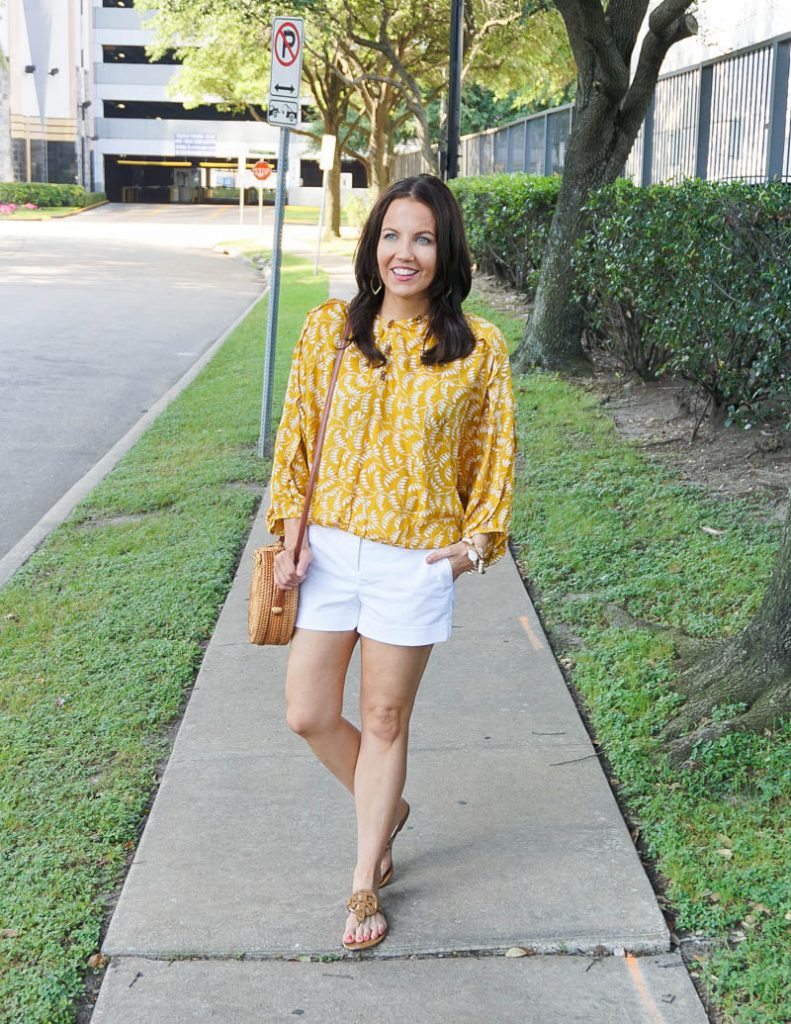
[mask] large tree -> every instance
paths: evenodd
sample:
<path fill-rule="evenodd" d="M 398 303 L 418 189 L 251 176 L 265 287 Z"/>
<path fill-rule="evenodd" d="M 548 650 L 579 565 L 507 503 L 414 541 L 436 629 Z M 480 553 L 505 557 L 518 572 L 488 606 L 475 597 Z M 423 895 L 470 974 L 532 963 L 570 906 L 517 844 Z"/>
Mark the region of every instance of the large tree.
<path fill-rule="evenodd" d="M 425 165 L 436 173 L 439 169 L 435 145 L 438 140 L 432 128 L 430 109 L 432 103 L 447 92 L 450 34 L 450 6 L 447 0 L 385 0 L 372 8 L 345 5 L 349 64 L 359 64 L 356 82 L 366 89 L 374 85 L 393 89 L 402 106 L 412 116 Z M 536 55 L 536 65 L 547 58 L 550 49 L 558 57 L 560 49 L 548 44 L 552 32 L 539 32 L 544 47 L 537 50 L 535 33 L 525 32 L 523 23 L 534 0 L 525 5 L 524 0 L 472 0 L 464 6 L 462 81 L 482 80 L 507 94 L 524 75 Z M 366 51 L 372 51 L 379 59 L 373 72 L 365 67 Z M 382 187 L 388 180 L 383 168 L 378 168 L 374 186 Z M 545 68 L 536 67 L 535 80 L 546 81 Z M 402 116 L 397 122 L 399 127 L 406 121 Z M 559 75 L 563 74 L 561 57 Z"/>
<path fill-rule="evenodd" d="M 697 32 L 697 23 L 689 12 L 695 0 L 663 0 L 650 14 L 636 63 L 631 60 L 649 7 L 649 0 L 561 0 L 554 2 L 565 24 L 578 72 L 573 128 L 567 141 L 563 180 L 541 267 L 534 308 L 522 342 L 511 361 L 519 371 L 537 365 L 552 368 L 587 366 L 581 352 L 582 309 L 573 299 L 572 251 L 584 228 L 584 206 L 591 191 L 613 181 L 620 175 L 647 111 L 664 57 L 675 43 Z"/>
<path fill-rule="evenodd" d="M 758 731 L 773 727 L 791 714 L 791 501 L 773 573 L 759 609 L 742 633 L 723 641 L 696 641 L 689 638 L 676 638 L 679 671 L 676 688 L 687 697 L 685 703 L 664 732 L 673 760 L 685 761 L 697 743 L 718 738 L 732 731 Z"/>

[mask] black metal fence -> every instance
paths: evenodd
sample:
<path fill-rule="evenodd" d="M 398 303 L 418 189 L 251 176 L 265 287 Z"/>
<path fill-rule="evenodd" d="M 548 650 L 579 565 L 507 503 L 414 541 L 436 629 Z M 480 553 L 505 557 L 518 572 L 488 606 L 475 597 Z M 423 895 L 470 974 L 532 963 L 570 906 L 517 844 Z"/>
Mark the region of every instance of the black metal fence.
<path fill-rule="evenodd" d="M 646 118 L 623 172 L 640 185 L 676 181 L 692 176 L 712 180 L 735 180 L 759 181 L 774 178 L 791 181 L 791 90 L 788 83 L 791 64 L 791 36 L 783 36 L 659 78 Z M 567 138 L 571 130 L 573 105 L 565 105 L 520 120 L 506 126 L 462 138 L 460 175 L 467 176 L 494 173 L 526 172 L 537 175 L 562 174 Z M 425 170 L 421 153 L 404 153 L 396 157 L 396 177 Z"/>

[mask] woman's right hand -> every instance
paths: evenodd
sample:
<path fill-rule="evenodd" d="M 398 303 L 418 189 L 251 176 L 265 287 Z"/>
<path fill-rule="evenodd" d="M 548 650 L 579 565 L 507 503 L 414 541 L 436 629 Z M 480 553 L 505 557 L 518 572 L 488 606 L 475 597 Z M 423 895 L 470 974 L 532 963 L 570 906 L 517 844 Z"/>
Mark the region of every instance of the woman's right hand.
<path fill-rule="evenodd" d="M 299 559 L 296 565 L 294 560 L 295 546 L 287 547 L 275 556 L 274 563 L 274 575 L 277 586 L 283 590 L 293 589 L 297 587 L 304 581 L 312 555 L 307 543 L 303 542 Z"/>

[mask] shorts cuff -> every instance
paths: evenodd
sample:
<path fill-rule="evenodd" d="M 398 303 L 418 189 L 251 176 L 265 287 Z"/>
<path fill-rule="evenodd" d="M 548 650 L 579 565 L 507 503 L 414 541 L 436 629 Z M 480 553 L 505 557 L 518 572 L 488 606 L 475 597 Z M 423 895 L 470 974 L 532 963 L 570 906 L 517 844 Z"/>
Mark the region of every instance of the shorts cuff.
<path fill-rule="evenodd" d="M 380 642 L 401 646 L 422 646 L 449 641 L 451 634 L 451 627 L 444 623 L 422 628 L 414 627 L 400 627 L 387 624 L 372 623 L 362 620 L 357 625 L 357 632 L 362 636 Z"/>

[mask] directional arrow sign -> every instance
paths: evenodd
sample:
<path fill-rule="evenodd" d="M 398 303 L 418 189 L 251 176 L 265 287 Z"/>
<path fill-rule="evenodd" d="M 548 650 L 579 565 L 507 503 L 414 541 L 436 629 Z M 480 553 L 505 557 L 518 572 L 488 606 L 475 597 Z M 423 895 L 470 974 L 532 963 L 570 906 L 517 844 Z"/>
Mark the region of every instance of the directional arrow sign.
<path fill-rule="evenodd" d="M 299 99 L 303 51 L 304 22 L 301 17 L 276 17 L 273 23 L 271 73 L 269 94 L 272 98 L 285 95 L 293 99 Z"/>

